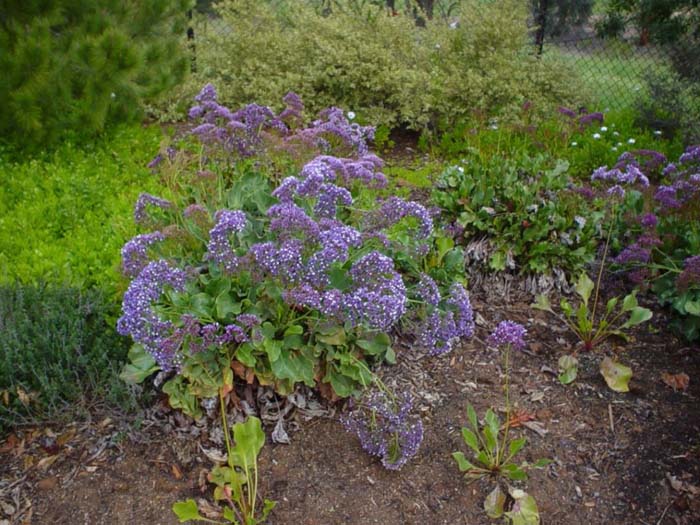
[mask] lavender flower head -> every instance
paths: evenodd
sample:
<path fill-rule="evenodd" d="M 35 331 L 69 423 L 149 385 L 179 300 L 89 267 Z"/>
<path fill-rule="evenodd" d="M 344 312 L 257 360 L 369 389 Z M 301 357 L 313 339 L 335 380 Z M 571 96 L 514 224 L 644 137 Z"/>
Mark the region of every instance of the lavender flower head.
<path fill-rule="evenodd" d="M 676 285 L 679 290 L 686 290 L 692 285 L 700 285 L 700 255 L 698 255 L 689 257 L 684 260 L 684 269 L 677 278 Z"/>
<path fill-rule="evenodd" d="M 423 426 L 421 420 L 416 416 L 411 415 L 414 401 L 408 392 L 395 397 L 391 396 L 384 391 L 370 393 L 365 404 L 341 417 L 341 422 L 347 431 L 356 434 L 360 440 L 362 448 L 369 454 L 380 458 L 383 466 L 390 470 L 398 470 L 417 454 L 423 438 Z"/>
<path fill-rule="evenodd" d="M 510 321 L 503 321 L 499 323 L 494 331 L 488 339 L 488 343 L 495 348 L 508 345 L 515 349 L 522 349 L 526 347 L 525 338 L 527 335 L 527 330 L 520 324 Z"/>
<path fill-rule="evenodd" d="M 209 233 L 210 237 L 207 248 L 207 259 L 222 265 L 227 273 L 234 273 L 240 266 L 240 258 L 235 255 L 234 250 L 229 238 L 231 234 L 239 232 L 245 228 L 247 221 L 244 213 L 240 211 L 221 210 L 216 213 L 216 223 L 213 229 Z"/>
<path fill-rule="evenodd" d="M 138 275 L 148 263 L 148 248 L 154 244 L 165 240 L 165 236 L 160 232 L 155 232 L 151 233 L 137 235 L 125 244 L 121 251 L 122 261 L 122 271 L 124 275 L 132 278 Z"/>
<path fill-rule="evenodd" d="M 165 210 L 169 209 L 173 206 L 169 201 L 147 193 L 141 193 L 138 198 L 134 210 L 134 219 L 137 224 L 145 224 L 148 218 L 147 207 L 151 206 Z"/>

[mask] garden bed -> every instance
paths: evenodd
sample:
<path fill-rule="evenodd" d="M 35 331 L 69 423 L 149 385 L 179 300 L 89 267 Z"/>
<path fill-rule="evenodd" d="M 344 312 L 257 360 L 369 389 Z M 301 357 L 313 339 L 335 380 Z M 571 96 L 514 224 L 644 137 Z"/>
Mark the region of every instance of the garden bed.
<path fill-rule="evenodd" d="M 697 482 L 700 477 L 699 422 L 700 354 L 665 331 L 664 313 L 656 312 L 652 324 L 643 326 L 624 349 L 611 343 L 599 352 L 618 356 L 635 370 L 629 394 L 609 391 L 598 371 L 599 353 L 582 355 L 578 379 L 572 386 L 562 386 L 552 372 L 558 357 L 574 342 L 561 325 L 529 307 L 530 298 L 515 293 L 499 300 L 482 292 L 471 296 L 477 316 L 476 337 L 440 358 L 423 358 L 404 348 L 399 365 L 379 370 L 386 384 L 407 387 L 417 396 L 426 434 L 418 456 L 399 471 L 388 471 L 362 451 L 356 436 L 346 433 L 334 415 L 307 420 L 290 412 L 286 430 L 295 428 L 289 445 L 271 444 L 269 436 L 260 458 L 261 494 L 278 502 L 268 522 L 272 524 L 357 524 L 490 523 L 481 506 L 493 483 L 484 480 L 467 485 L 450 453 L 465 449 L 459 429 L 466 424 L 465 405 L 470 402 L 481 415 L 490 406 L 503 409 L 500 359 L 484 342 L 496 320 L 513 319 L 529 327 L 529 347 L 513 356 L 511 398 L 528 426 L 514 430 L 529 441 L 522 454 L 530 461 L 546 456 L 554 461 L 546 469 L 533 471 L 526 486 L 537 501 L 544 524 L 691 524 L 700 519 Z M 4 513 L 10 506 L 20 509 L 11 523 L 169 524 L 178 522 L 170 510 L 173 503 L 186 497 L 209 498 L 210 490 L 200 491 L 204 471 L 213 465 L 204 452 L 217 448 L 205 435 L 193 439 L 194 426 L 160 402 L 138 425 L 115 416 L 84 426 L 19 431 L 3 443 L 0 494 Z M 689 389 L 675 392 L 661 380 L 663 372 L 689 374 Z"/>

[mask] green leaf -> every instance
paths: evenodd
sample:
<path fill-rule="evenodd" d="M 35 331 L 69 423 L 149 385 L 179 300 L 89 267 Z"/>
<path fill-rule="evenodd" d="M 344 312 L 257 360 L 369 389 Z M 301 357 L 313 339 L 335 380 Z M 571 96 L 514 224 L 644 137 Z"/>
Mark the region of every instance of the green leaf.
<path fill-rule="evenodd" d="M 568 355 L 564 355 L 558 360 L 559 374 L 558 378 L 561 384 L 566 385 L 571 383 L 577 378 L 578 364 L 578 360 L 574 356 Z"/>
<path fill-rule="evenodd" d="M 243 364 L 250 368 L 254 368 L 256 363 L 256 359 L 253 355 L 253 348 L 250 343 L 244 343 L 237 348 L 235 352 L 235 358 Z"/>
<path fill-rule="evenodd" d="M 552 460 L 547 458 L 541 458 L 536 461 L 532 466 L 534 468 L 542 468 L 552 463 Z"/>
<path fill-rule="evenodd" d="M 515 464 L 509 463 L 501 467 L 501 472 L 509 479 L 515 481 L 521 481 L 527 479 L 527 474 L 522 468 Z"/>
<path fill-rule="evenodd" d="M 288 379 L 295 383 L 298 382 L 303 382 L 308 386 L 313 386 L 315 382 L 314 379 L 314 361 L 307 355 L 309 351 L 294 351 L 282 349 L 279 354 L 278 359 L 271 363 L 272 371 L 276 378 L 281 379 Z"/>
<path fill-rule="evenodd" d="M 479 454 L 480 448 L 478 438 L 475 433 L 470 430 L 466 428 L 461 428 L 463 439 L 466 445 L 470 447 L 475 453 Z"/>
<path fill-rule="evenodd" d="M 609 387 L 614 391 L 619 392 L 628 392 L 629 388 L 628 384 L 632 376 L 632 372 L 631 368 L 616 362 L 612 361 L 609 357 L 605 357 L 601 363 L 600 367 L 600 371 Z"/>
<path fill-rule="evenodd" d="M 290 325 L 285 331 L 283 335 L 286 337 L 292 335 L 302 335 L 304 332 L 304 328 L 300 325 Z"/>
<path fill-rule="evenodd" d="M 338 346 L 346 344 L 347 339 L 345 330 L 341 327 L 338 328 L 329 332 L 316 334 L 316 340 L 329 345 Z"/>
<path fill-rule="evenodd" d="M 540 517 L 536 502 L 533 497 L 521 490 L 514 489 L 509 492 L 514 501 L 513 507 L 510 512 L 504 513 L 510 520 L 512 525 L 540 525 Z"/>
<path fill-rule="evenodd" d="M 649 309 L 642 307 L 636 306 L 638 307 L 633 308 L 631 314 L 629 318 L 624 324 L 620 326 L 620 329 L 623 329 L 638 325 L 651 319 L 653 314 Z"/>
<path fill-rule="evenodd" d="M 498 485 L 497 485 L 489 494 L 484 501 L 484 509 L 488 517 L 492 519 L 497 519 L 502 517 L 504 512 L 504 507 L 506 500 L 506 496 Z"/>
<path fill-rule="evenodd" d="M 623 312 L 631 311 L 638 306 L 638 302 L 636 296 L 636 292 L 634 292 L 629 294 L 624 298 L 623 303 Z"/>
<path fill-rule="evenodd" d="M 130 362 L 123 367 L 119 377 L 124 381 L 130 384 L 136 384 L 140 383 L 153 373 L 161 369 L 156 363 L 154 358 L 140 345 L 132 345 L 128 353 L 128 358 Z"/>
<path fill-rule="evenodd" d="M 616 297 L 612 297 L 607 303 L 606 307 L 606 311 L 608 314 L 612 313 L 620 298 Z"/>
<path fill-rule="evenodd" d="M 478 431 L 478 420 L 477 415 L 475 410 L 471 404 L 467 404 L 467 417 L 473 429 Z"/>
<path fill-rule="evenodd" d="M 172 509 L 178 518 L 180 523 L 195 520 L 204 520 L 205 518 L 199 514 L 197 505 L 194 499 L 187 499 L 189 500 L 173 503 Z"/>
<path fill-rule="evenodd" d="M 280 357 L 282 350 L 283 345 L 283 341 L 270 339 L 263 339 L 263 347 L 270 361 L 273 365 Z"/>
<path fill-rule="evenodd" d="M 500 250 L 493 253 L 490 258 L 489 263 L 489 267 L 493 270 L 497 271 L 501 271 L 505 270 L 506 266 L 506 254 Z"/>
<path fill-rule="evenodd" d="M 690 300 L 685 303 L 685 310 L 688 314 L 696 316 L 700 316 L 700 302 L 699 300 L 691 301 Z"/>
<path fill-rule="evenodd" d="M 217 297 L 215 304 L 217 318 L 223 320 L 232 317 L 241 313 L 241 302 L 234 302 L 230 294 L 225 292 Z"/>
<path fill-rule="evenodd" d="M 526 444 L 526 437 L 521 437 L 523 438 L 516 439 L 510 442 L 509 447 L 509 456 L 512 457 L 516 455 Z"/>
<path fill-rule="evenodd" d="M 546 311 L 551 313 L 555 313 L 552 309 L 550 301 L 548 297 L 543 294 L 539 294 L 536 299 L 536 302 L 530 305 L 533 308 L 540 310 Z"/>
<path fill-rule="evenodd" d="M 458 465 L 460 472 L 465 472 L 477 469 L 477 467 L 469 461 L 466 458 L 462 452 L 455 452 L 451 455 L 454 458 Z"/>
<path fill-rule="evenodd" d="M 592 280 L 588 276 L 586 273 L 582 273 L 579 278 L 575 288 L 576 293 L 581 297 L 585 305 L 587 306 L 592 292 L 595 286 Z"/>
<path fill-rule="evenodd" d="M 561 299 L 560 304 L 560 306 L 562 310 L 567 317 L 571 317 L 573 314 L 573 310 L 569 302 L 565 299 Z"/>
<path fill-rule="evenodd" d="M 336 394 L 337 395 L 342 398 L 348 397 L 354 393 L 357 388 L 357 383 L 352 379 L 332 369 L 326 376 Z"/>
<path fill-rule="evenodd" d="M 233 435 L 235 443 L 229 456 L 229 464 L 232 468 L 236 466 L 246 470 L 253 468 L 257 460 L 257 457 L 265 442 L 265 436 L 262 430 L 260 419 L 250 415 L 244 423 L 236 423 L 233 427 Z"/>
<path fill-rule="evenodd" d="M 274 508 L 276 506 L 276 502 L 271 500 L 265 499 L 263 503 L 263 508 L 261 512 L 261 516 L 259 522 L 261 523 L 265 521 L 269 514 Z"/>

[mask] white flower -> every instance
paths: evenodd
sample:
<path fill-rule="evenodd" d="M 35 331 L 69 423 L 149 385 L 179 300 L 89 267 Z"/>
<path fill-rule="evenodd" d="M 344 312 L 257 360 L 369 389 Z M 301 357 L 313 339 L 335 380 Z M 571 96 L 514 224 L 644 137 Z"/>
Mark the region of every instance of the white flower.
<path fill-rule="evenodd" d="M 630 138 L 628 141 L 629 144 L 635 144 L 636 140 L 634 138 Z"/>
<path fill-rule="evenodd" d="M 605 126 L 601 126 L 603 127 L 600 127 L 600 131 L 603 132 L 609 131 L 607 130 L 609 129 Z"/>
<path fill-rule="evenodd" d="M 652 133 L 654 133 L 654 135 L 658 136 L 662 135 L 662 131 L 660 130 L 656 130 Z"/>
<path fill-rule="evenodd" d="M 583 217 L 578 215 L 574 217 L 574 221 L 578 226 L 581 230 L 586 224 L 586 219 Z"/>
<path fill-rule="evenodd" d="M 538 205 L 536 204 L 532 204 L 526 207 L 526 211 L 530 213 L 536 213 L 538 210 Z"/>
<path fill-rule="evenodd" d="M 601 137 L 602 136 L 598 133 L 594 133 L 593 136 L 594 139 L 600 139 Z"/>
<path fill-rule="evenodd" d="M 615 131 L 614 130 L 613 135 L 617 137 L 618 135 L 619 137 L 619 132 Z"/>
<path fill-rule="evenodd" d="M 451 29 L 455 29 L 459 26 L 459 22 L 458 21 L 454 21 L 450 23 L 449 26 Z"/>
<path fill-rule="evenodd" d="M 571 142 L 571 146 L 574 147 L 576 147 L 578 145 L 577 142 Z"/>
<path fill-rule="evenodd" d="M 464 168 L 462 166 L 458 166 L 457 168 L 460 173 L 464 173 Z"/>
<path fill-rule="evenodd" d="M 356 115 L 353 111 L 349 111 L 347 114 L 347 118 L 350 120 L 351 120 L 355 119 Z"/>
<path fill-rule="evenodd" d="M 498 128 L 499 127 L 495 124 L 493 124 L 488 127 L 493 130 L 497 130 Z"/>
<path fill-rule="evenodd" d="M 623 144 L 620 142 L 619 142 L 615 145 L 618 147 L 622 146 Z"/>
<path fill-rule="evenodd" d="M 615 146 L 614 146 L 610 149 L 613 151 L 618 151 L 618 148 Z"/>
<path fill-rule="evenodd" d="M 439 43 L 438 42 L 435 46 L 436 49 L 440 49 L 441 47 Z"/>
<path fill-rule="evenodd" d="M 114 99 L 116 98 L 116 94 L 113 92 L 111 92 L 110 95 L 111 98 Z"/>

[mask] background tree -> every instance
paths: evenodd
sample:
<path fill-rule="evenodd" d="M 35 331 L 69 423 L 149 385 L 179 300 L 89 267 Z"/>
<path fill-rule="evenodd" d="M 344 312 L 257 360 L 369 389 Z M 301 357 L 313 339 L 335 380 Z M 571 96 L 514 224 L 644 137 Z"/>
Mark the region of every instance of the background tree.
<path fill-rule="evenodd" d="M 188 60 L 184 51 L 186 12 L 191 6 L 190 0 L 22 0 L 0 0 L 0 72 L 0 97 L 3 101 L 3 110 L 0 114 L 0 136 L 25 146 L 42 145 L 52 141 L 68 130 L 90 135 L 101 131 L 109 122 L 132 118 L 138 115 L 143 101 L 160 93 L 180 81 L 187 70 Z"/>
<path fill-rule="evenodd" d="M 545 38 L 559 36 L 574 27 L 583 25 L 587 22 L 592 12 L 594 0 L 530 0 L 532 18 L 537 27 L 535 35 L 535 41 L 541 53 Z"/>

